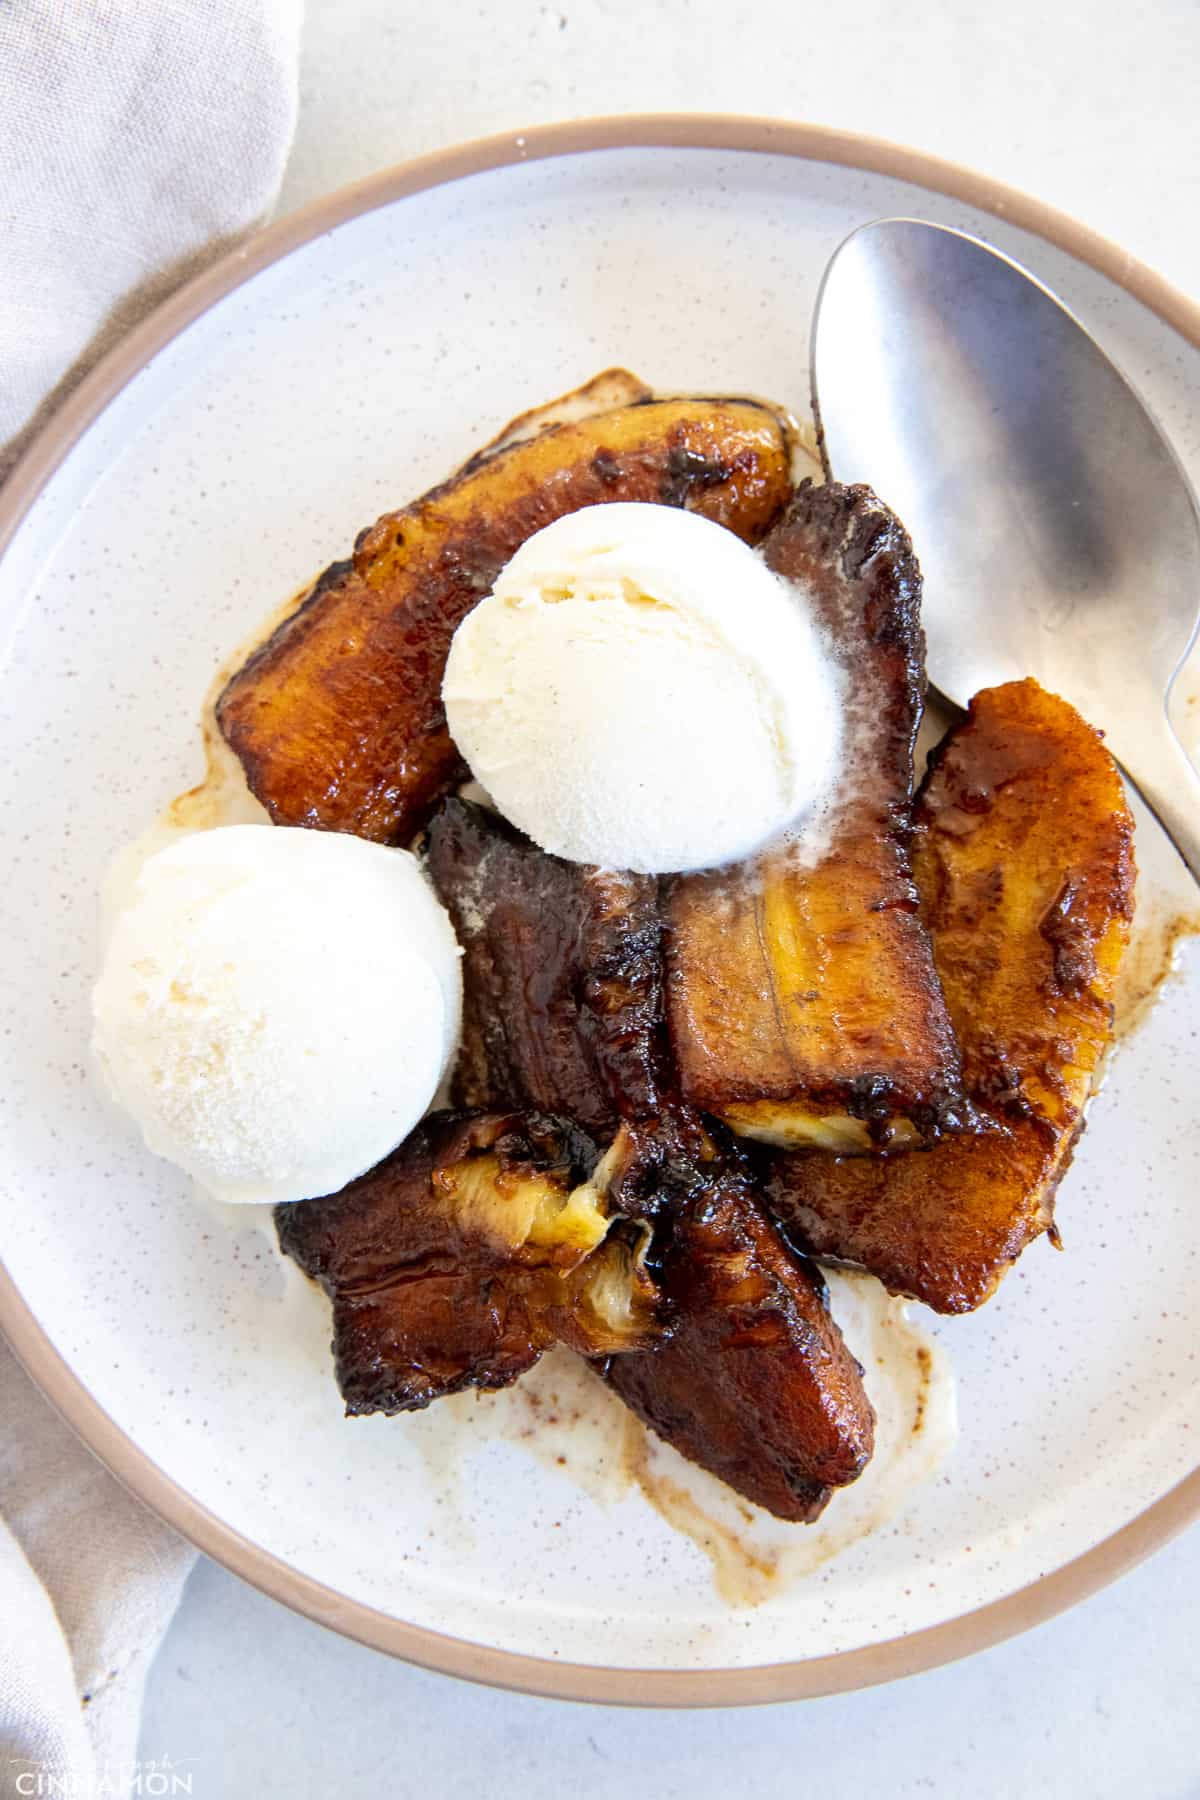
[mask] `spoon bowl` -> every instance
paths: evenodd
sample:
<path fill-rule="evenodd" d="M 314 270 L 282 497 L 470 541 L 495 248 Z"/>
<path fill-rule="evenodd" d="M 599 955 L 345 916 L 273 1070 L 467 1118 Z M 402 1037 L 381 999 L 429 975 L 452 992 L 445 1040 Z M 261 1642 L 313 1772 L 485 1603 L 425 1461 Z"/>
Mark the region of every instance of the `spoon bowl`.
<path fill-rule="evenodd" d="M 1166 718 L 1166 697 L 1200 625 L 1200 510 L 1173 449 L 1133 388 L 1073 315 L 1028 271 L 973 236 L 913 219 L 887 219 L 859 228 L 833 255 L 818 295 L 812 342 L 813 396 L 828 474 L 843 482 L 867 481 L 907 524 L 922 564 L 930 680 L 961 706 L 982 687 L 1029 675 L 1064 697 L 1105 733 L 1108 743 L 1200 881 L 1200 779 Z"/>

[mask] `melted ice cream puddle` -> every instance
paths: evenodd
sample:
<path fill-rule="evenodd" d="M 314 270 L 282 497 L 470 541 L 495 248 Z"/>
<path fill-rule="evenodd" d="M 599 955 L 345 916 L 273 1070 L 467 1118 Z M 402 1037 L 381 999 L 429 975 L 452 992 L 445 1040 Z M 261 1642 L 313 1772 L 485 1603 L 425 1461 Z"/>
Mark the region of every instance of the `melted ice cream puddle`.
<path fill-rule="evenodd" d="M 494 1393 L 464 1392 L 437 1402 L 426 1411 L 387 1421 L 422 1458 L 438 1511 L 439 1530 L 468 1550 L 476 1535 L 468 1521 L 472 1458 L 483 1440 L 502 1441 L 573 1484 L 599 1507 L 614 1506 L 637 1490 L 667 1523 L 708 1557 L 718 1595 L 733 1608 L 760 1605 L 898 1517 L 945 1465 L 956 1436 L 956 1381 L 944 1347 L 909 1316 L 910 1304 L 891 1298 L 874 1278 L 861 1272 L 826 1270 L 833 1313 L 860 1363 L 877 1416 L 875 1455 L 858 1481 L 833 1495 L 823 1515 L 811 1526 L 790 1524 L 753 1505 L 659 1440 L 625 1407 L 583 1360 L 563 1348 L 549 1353 L 513 1387 Z M 280 1329 L 308 1349 L 313 1380 L 330 1381 L 328 1301 L 293 1265 L 287 1265 Z"/>
<path fill-rule="evenodd" d="M 834 1493 L 823 1515 L 811 1526 L 790 1525 L 757 1508 L 704 1471 L 694 1467 L 628 1415 L 632 1473 L 646 1497 L 670 1524 L 692 1539 L 709 1556 L 718 1593 L 732 1606 L 759 1605 L 894 1519 L 942 1469 L 953 1447 L 957 1429 L 955 1380 L 950 1360 L 942 1346 L 912 1318 L 910 1304 L 890 1297 L 875 1278 L 864 1273 L 827 1269 L 831 1308 L 849 1346 L 864 1368 L 865 1384 L 877 1414 L 875 1453 L 855 1483 Z"/>

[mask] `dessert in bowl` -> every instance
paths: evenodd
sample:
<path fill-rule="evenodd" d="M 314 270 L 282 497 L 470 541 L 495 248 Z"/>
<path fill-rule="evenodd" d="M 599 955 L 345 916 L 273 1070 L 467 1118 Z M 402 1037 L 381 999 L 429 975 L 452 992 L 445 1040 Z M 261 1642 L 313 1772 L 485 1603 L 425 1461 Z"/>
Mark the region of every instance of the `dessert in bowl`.
<path fill-rule="evenodd" d="M 1111 1030 L 1113 989 L 1132 910 L 1131 824 L 1116 769 L 1091 725 L 1029 681 L 985 692 L 937 748 L 919 785 L 912 766 L 924 695 L 919 563 L 902 524 L 870 490 L 795 477 L 796 434 L 780 410 L 758 401 L 663 399 L 611 372 L 572 400 L 524 417 L 444 485 L 368 529 L 222 687 L 215 722 L 270 823 L 246 827 L 286 894 L 268 913 L 245 885 L 223 919 L 233 946 L 203 965 L 191 936 L 217 943 L 207 901 L 167 915 L 172 944 L 192 975 L 208 966 L 230 1010 L 186 980 L 182 1031 L 206 1019 L 205 1106 L 179 1110 L 179 969 L 145 1003 L 170 1008 L 170 1061 L 142 1058 L 135 1107 L 152 1146 L 178 1150 L 180 1117 L 216 1118 L 236 1090 L 305 1124 L 310 1150 L 279 1175 L 281 1132 L 265 1132 L 276 1171 L 238 1167 L 244 1197 L 276 1200 L 280 1244 L 331 1298 L 336 1374 L 350 1414 L 420 1410 L 459 1391 L 509 1386 L 552 1350 L 582 1359 L 640 1421 L 746 1500 L 795 1525 L 809 1523 L 865 1476 L 877 1428 L 870 1369 L 840 1332 L 823 1263 L 865 1270 L 862 1287 L 961 1313 L 982 1304 L 1031 1239 L 1045 1230 Z M 237 909 L 276 920 L 280 998 L 309 1012 L 311 1042 L 285 1011 L 270 1081 L 239 1086 L 211 1031 L 213 1016 L 273 1031 L 272 995 L 227 968 L 244 936 Z M 156 856 L 111 942 L 101 995 L 122 979 L 127 1001 L 148 948 L 138 912 L 171 873 Z M 394 922 L 355 899 L 354 858 L 395 874 Z M 99 1007 L 99 1046 L 112 1068 L 129 1042 L 127 1012 Z M 362 848 L 318 876 L 308 844 L 350 839 Z M 317 1167 L 324 1113 L 346 1154 L 333 1173 Z M 288 908 L 284 861 L 316 905 Z M 424 1113 L 444 1073 L 451 1103 Z"/>

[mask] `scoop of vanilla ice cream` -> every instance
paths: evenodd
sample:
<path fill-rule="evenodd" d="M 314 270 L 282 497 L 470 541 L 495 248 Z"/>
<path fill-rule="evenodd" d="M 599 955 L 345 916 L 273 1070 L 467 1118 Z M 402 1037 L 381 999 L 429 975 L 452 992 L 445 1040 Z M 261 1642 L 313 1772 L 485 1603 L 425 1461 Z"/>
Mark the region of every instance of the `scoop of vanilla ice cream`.
<path fill-rule="evenodd" d="M 450 922 L 409 853 L 343 835 L 259 825 L 238 825 L 196 833 L 149 857 L 126 904 L 113 923 L 93 1001 L 95 1051 L 117 1099 L 134 1116 L 150 1149 L 176 1162 L 222 1201 L 291 1202 L 336 1191 L 393 1149 L 427 1109 L 458 1040 L 461 1006 L 459 952 Z"/>
<path fill-rule="evenodd" d="M 706 868 L 744 855 L 816 805 L 831 784 L 841 734 L 838 677 L 801 602 L 732 532 L 693 513 L 653 504 L 614 503 L 567 514 L 528 539 L 454 634 L 442 692 L 451 735 L 498 808 L 543 849 L 575 861 L 650 873 Z"/>

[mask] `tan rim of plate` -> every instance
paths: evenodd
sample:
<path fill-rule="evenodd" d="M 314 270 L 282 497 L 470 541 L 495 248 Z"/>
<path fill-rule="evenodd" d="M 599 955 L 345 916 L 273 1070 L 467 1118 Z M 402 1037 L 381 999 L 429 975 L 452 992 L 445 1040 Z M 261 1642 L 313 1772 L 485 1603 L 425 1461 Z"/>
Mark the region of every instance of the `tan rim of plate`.
<path fill-rule="evenodd" d="M 820 1696 L 908 1676 L 988 1647 L 1066 1610 L 1134 1566 L 1200 1515 L 1200 1469 L 1094 1549 L 1011 1595 L 946 1623 L 859 1650 L 770 1666 L 701 1671 L 609 1668 L 556 1661 L 491 1649 L 396 1620 L 306 1577 L 227 1526 L 178 1486 L 125 1435 L 61 1358 L 4 1270 L 0 1267 L 0 1325 L 29 1373 L 89 1447 L 132 1492 L 206 1553 L 280 1602 L 358 1641 L 432 1669 L 496 1686 L 571 1700 L 663 1706 L 736 1705 Z M 1055 245 L 1109 278 L 1200 349 L 1200 307 L 1106 240 L 1049 206 L 954 164 L 860 135 L 797 123 L 723 115 L 629 115 L 545 126 L 461 145 L 391 168 L 309 205 L 266 229 L 180 289 L 115 347 L 79 385 L 28 450 L 0 494 L 0 553 L 56 468 L 95 418 L 158 351 L 208 308 L 252 275 L 345 220 L 407 196 L 490 169 L 609 148 L 672 147 L 765 153 L 859 169 L 906 181 L 988 212 Z"/>

